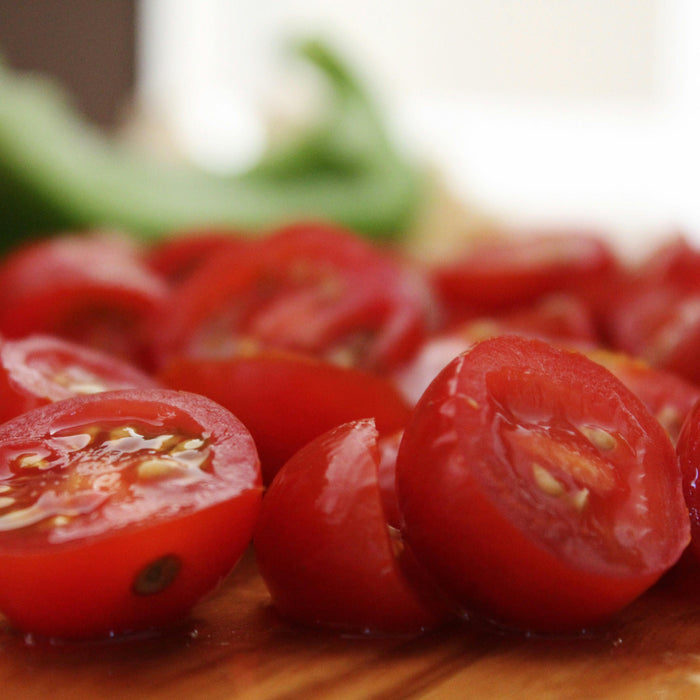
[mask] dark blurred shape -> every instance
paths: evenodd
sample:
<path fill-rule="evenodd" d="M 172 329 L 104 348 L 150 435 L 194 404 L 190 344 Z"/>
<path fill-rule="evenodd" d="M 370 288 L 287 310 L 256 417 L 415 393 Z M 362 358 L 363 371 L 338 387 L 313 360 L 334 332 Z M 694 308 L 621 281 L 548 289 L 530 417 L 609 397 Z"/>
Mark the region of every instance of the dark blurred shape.
<path fill-rule="evenodd" d="M 135 28 L 136 0 L 0 0 L 0 55 L 10 66 L 23 70 L 35 70 L 54 77 L 71 93 L 79 109 L 91 120 L 105 127 L 112 127 L 118 122 L 131 95 L 134 83 L 135 63 Z"/>

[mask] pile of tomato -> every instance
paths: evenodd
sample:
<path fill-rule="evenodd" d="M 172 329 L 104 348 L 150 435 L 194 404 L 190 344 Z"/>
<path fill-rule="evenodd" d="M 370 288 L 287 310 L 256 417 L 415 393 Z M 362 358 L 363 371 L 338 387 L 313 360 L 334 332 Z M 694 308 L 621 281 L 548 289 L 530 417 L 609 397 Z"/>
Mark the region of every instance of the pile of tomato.
<path fill-rule="evenodd" d="M 274 607 L 291 622 L 362 633 L 416 633 L 460 618 L 527 632 L 562 633 L 602 625 L 674 566 L 685 552 L 700 554 L 700 253 L 682 236 L 673 237 L 635 264 L 624 263 L 602 235 L 588 231 L 505 232 L 456 252 L 451 260 L 425 262 L 326 223 L 301 222 L 255 237 L 222 230 L 183 232 L 149 246 L 119 233 L 89 232 L 58 235 L 12 250 L 0 264 L 0 610 L 14 630 L 37 637 L 82 639 L 161 628 L 179 621 L 224 579 L 251 545 Z"/>

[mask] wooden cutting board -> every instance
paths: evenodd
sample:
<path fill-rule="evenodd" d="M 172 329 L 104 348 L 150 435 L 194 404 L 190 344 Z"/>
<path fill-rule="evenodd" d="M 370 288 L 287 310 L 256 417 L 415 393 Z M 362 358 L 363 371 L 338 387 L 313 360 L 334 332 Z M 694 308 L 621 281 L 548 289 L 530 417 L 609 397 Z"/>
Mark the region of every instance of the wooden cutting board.
<path fill-rule="evenodd" d="M 544 639 L 502 635 L 460 623 L 440 631 L 409 638 L 348 638 L 334 633 L 299 629 L 286 623 L 275 614 L 250 552 L 217 593 L 197 607 L 189 623 L 158 637 L 65 646 L 29 644 L 0 622 L 0 698 L 159 698 L 314 699 L 474 698 L 591 699 L 595 698 L 644 699 L 700 698 L 700 568 L 683 563 L 603 630 L 575 639 Z"/>

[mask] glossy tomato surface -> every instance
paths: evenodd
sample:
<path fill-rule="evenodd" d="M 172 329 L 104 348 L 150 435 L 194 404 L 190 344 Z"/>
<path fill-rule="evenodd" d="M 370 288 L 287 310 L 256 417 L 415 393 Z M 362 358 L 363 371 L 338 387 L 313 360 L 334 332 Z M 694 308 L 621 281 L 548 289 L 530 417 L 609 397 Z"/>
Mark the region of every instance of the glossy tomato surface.
<path fill-rule="evenodd" d="M 694 553 L 695 557 L 700 560 L 700 404 L 696 404 L 686 417 L 678 439 L 677 450 L 683 481 L 683 489 L 690 516 L 692 538 L 690 550 Z"/>
<path fill-rule="evenodd" d="M 586 231 L 555 231 L 512 232 L 501 237 L 479 242 L 465 252 L 435 266 L 433 273 L 434 282 L 451 316 L 456 319 L 510 309 L 529 304 L 545 295 L 557 292 L 573 293 L 592 303 L 596 301 L 602 287 L 607 286 L 618 275 L 619 265 L 615 252 L 599 233 Z"/>
<path fill-rule="evenodd" d="M 601 348 L 586 351 L 587 356 L 607 368 L 638 396 L 666 430 L 673 443 L 677 442 L 680 431 L 688 414 L 700 398 L 700 386 L 691 382 L 676 374 L 650 365 L 645 361 L 622 352 L 617 352 Z"/>
<path fill-rule="evenodd" d="M 330 362 L 296 353 L 262 350 L 232 355 L 225 358 L 173 357 L 158 375 L 162 382 L 171 387 L 204 394 L 226 407 L 242 420 L 254 437 L 261 457 L 264 480 L 268 484 L 284 463 L 309 441 L 336 426 L 354 419 L 373 418 L 379 431 L 383 434 L 402 428 L 409 416 L 408 405 L 390 380 L 379 375 L 356 368 L 339 366 Z"/>
<path fill-rule="evenodd" d="M 150 375 L 129 363 L 107 353 L 53 336 L 41 334 L 34 334 L 18 339 L 0 339 L 0 422 L 42 405 L 74 396 L 116 389 L 159 387 L 159 383 Z"/>
<path fill-rule="evenodd" d="M 150 368 L 152 359 L 149 338 L 144 328 L 166 299 L 167 287 L 163 279 L 148 267 L 142 257 L 142 249 L 132 240 L 120 235 L 97 232 L 84 232 L 44 239 L 16 249 L 0 263 L 0 332 L 14 339 L 32 333 L 45 333 L 56 335 L 112 353 L 139 365 Z"/>
<path fill-rule="evenodd" d="M 689 540 L 689 525 L 675 452 L 665 431 L 637 397 L 605 368 L 576 352 L 560 350 L 540 340 L 503 336 L 483 341 L 451 362 L 426 390 L 404 432 L 397 460 L 397 493 L 406 544 L 463 612 L 496 621 L 500 625 L 538 631 L 569 631 L 601 623 L 654 583 L 679 557 Z"/>
<path fill-rule="evenodd" d="M 257 562 L 277 610 L 286 618 L 305 625 L 326 627 L 354 633 L 403 633 L 416 632 L 436 625 L 442 617 L 425 604 L 405 578 L 395 555 L 398 540 L 393 543 L 382 502 L 377 473 L 379 458 L 376 429 L 370 419 L 348 423 L 331 430 L 305 446 L 280 471 L 266 493 L 254 538 Z"/>
<path fill-rule="evenodd" d="M 155 330 L 161 358 L 176 354 L 190 354 L 200 356 L 225 355 L 252 342 L 264 347 L 305 353 L 341 364 L 383 370 L 398 363 L 410 354 L 424 336 L 435 310 L 427 282 L 416 269 L 348 231 L 324 224 L 302 223 L 277 230 L 242 250 L 222 252 L 201 267 L 179 287 L 168 305 L 178 312 L 165 315 Z"/>
<path fill-rule="evenodd" d="M 63 400 L 31 411 L 0 425 L 0 609 L 16 630 L 38 637 L 90 638 L 164 626 L 181 620 L 202 596 L 214 589 L 240 558 L 250 541 L 262 494 L 258 456 L 251 435 L 232 414 L 206 398 L 182 392 L 152 389 L 114 391 Z"/>

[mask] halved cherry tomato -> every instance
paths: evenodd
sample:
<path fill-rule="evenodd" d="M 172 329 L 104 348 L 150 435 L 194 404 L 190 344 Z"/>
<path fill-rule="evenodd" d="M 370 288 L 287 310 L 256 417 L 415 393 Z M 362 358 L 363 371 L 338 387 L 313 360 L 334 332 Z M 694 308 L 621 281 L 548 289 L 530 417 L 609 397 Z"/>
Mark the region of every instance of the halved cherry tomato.
<path fill-rule="evenodd" d="M 17 338 L 33 333 L 46 333 L 59 336 L 115 354 L 136 364 L 151 368 L 150 339 L 145 332 L 144 325 L 165 301 L 167 289 L 165 282 L 145 264 L 140 247 L 124 236 L 99 232 L 86 232 L 44 239 L 14 250 L 0 265 L 0 332 L 9 337 Z"/>
<path fill-rule="evenodd" d="M 77 395 L 90 394 L 108 390 L 132 388 L 155 388 L 161 386 L 155 378 L 132 365 L 109 354 L 53 336 L 34 334 L 23 338 L 0 340 L 0 422 L 42 405 Z"/>
<path fill-rule="evenodd" d="M 657 247 L 637 266 L 629 271 L 625 281 L 610 300 L 606 316 L 606 329 L 608 341 L 613 348 L 641 358 L 652 366 L 673 372 L 696 384 L 700 384 L 700 371 L 697 360 L 700 349 L 700 253 L 680 235 Z"/>
<path fill-rule="evenodd" d="M 700 387 L 673 373 L 651 366 L 642 360 L 623 353 L 599 348 L 584 351 L 590 358 L 607 368 L 638 396 L 666 430 L 673 443 L 676 443 L 682 426 L 687 415 L 700 398 Z"/>
<path fill-rule="evenodd" d="M 677 444 L 677 450 L 683 481 L 684 496 L 689 510 L 692 536 L 690 550 L 696 558 L 700 560 L 700 403 L 698 403 L 687 416 L 680 433 Z"/>
<path fill-rule="evenodd" d="M 429 336 L 418 349 L 412 358 L 396 370 L 392 375 L 399 388 L 411 405 L 415 404 L 429 384 L 452 359 L 478 341 L 506 334 L 514 334 L 540 338 L 565 345 L 573 344 L 586 344 L 594 342 L 596 333 L 592 317 L 585 305 L 575 297 L 564 295 L 552 295 L 543 298 L 524 308 L 520 308 L 498 315 L 478 317 L 455 324 L 441 332 Z"/>
<path fill-rule="evenodd" d="M 697 360 L 700 350 L 700 293 L 689 293 L 678 289 L 671 285 L 636 288 L 619 301 L 611 312 L 608 325 L 612 346 L 631 355 L 638 356 L 651 365 L 677 374 L 696 384 L 700 384 L 700 364 Z"/>
<path fill-rule="evenodd" d="M 404 431 L 397 460 L 397 496 L 404 523 L 403 536 L 418 560 L 463 612 L 492 619 L 502 625 L 540 631 L 569 631 L 602 623 L 654 583 L 680 556 L 689 541 L 689 518 L 683 499 L 679 469 L 668 435 L 639 399 L 610 372 L 578 352 L 560 350 L 540 340 L 503 336 L 482 341 L 450 363 L 424 393 Z"/>
<path fill-rule="evenodd" d="M 376 430 L 371 419 L 344 424 L 319 437 L 300 450 L 279 472 L 266 493 L 254 538 L 257 564 L 270 592 L 273 604 L 283 616 L 298 623 L 332 628 L 355 633 L 409 633 L 435 626 L 443 619 L 442 614 L 421 599 L 403 574 L 394 552 L 400 541 L 392 540 L 383 507 L 377 475 L 379 459 Z"/>
<path fill-rule="evenodd" d="M 182 392 L 152 389 L 115 391 L 67 399 L 35 409 L 0 425 L 0 609 L 17 631 L 41 637 L 85 638 L 144 630 L 177 622 L 231 570 L 249 544 L 260 506 L 262 491 L 258 456 L 250 434 L 235 416 L 207 398 Z"/>
<path fill-rule="evenodd" d="M 409 407 L 391 381 L 379 375 L 352 367 L 344 367 L 296 353 L 269 350 L 251 351 L 223 358 L 173 357 L 158 375 L 161 381 L 170 387 L 204 394 L 226 407 L 242 420 L 254 437 L 260 454 L 265 483 L 270 483 L 275 474 L 289 458 L 309 441 L 336 426 L 353 419 L 374 418 L 379 431 L 383 434 L 402 428 L 409 416 Z"/>
<path fill-rule="evenodd" d="M 584 231 L 543 231 L 530 233 L 526 232 L 480 242 L 460 256 L 436 265 L 433 271 L 434 283 L 452 318 L 458 320 L 478 315 L 487 314 L 529 304 L 547 294 L 564 291 L 577 294 L 591 301 L 597 300 L 600 290 L 619 274 L 619 264 L 615 253 L 599 233 Z"/>
<path fill-rule="evenodd" d="M 150 267 L 172 284 L 180 284 L 201 265 L 208 259 L 226 249 L 239 248 L 251 244 L 251 239 L 247 238 L 235 231 L 227 229 L 214 228 L 203 230 L 189 230 L 177 232 L 155 243 L 147 252 L 146 259 Z"/>
<path fill-rule="evenodd" d="M 224 251 L 201 267 L 181 285 L 170 300 L 169 307 L 178 311 L 164 316 L 155 330 L 162 358 L 176 353 L 206 356 L 227 354 L 252 341 L 261 346 L 305 353 L 343 364 L 378 370 L 393 366 L 408 357 L 424 336 L 435 310 L 427 282 L 417 270 L 350 232 L 323 224 L 303 223 L 277 230 L 250 247 L 228 253 Z"/>

